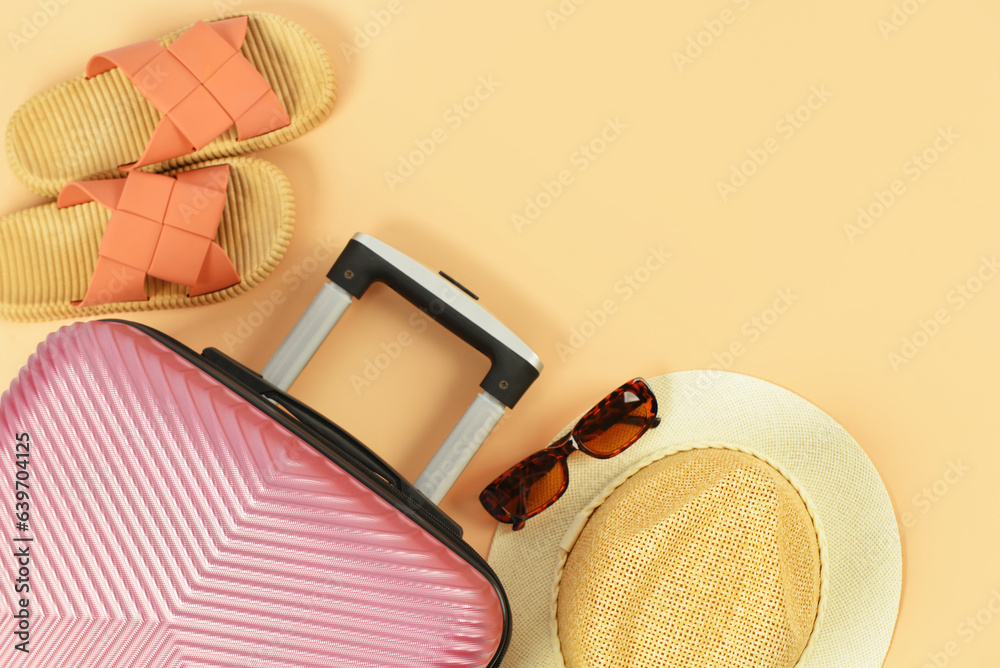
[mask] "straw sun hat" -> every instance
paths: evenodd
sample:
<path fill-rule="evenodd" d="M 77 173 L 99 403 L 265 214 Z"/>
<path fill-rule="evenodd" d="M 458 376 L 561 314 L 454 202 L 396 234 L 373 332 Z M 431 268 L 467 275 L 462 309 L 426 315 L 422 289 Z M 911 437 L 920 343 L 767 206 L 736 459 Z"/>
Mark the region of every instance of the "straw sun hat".
<path fill-rule="evenodd" d="M 568 459 L 569 485 L 563 497 L 516 532 L 503 523 L 498 529 L 488 559 L 507 589 L 513 616 L 513 636 L 503 665 L 519 668 L 670 666 L 680 668 L 864 668 L 882 666 L 895 624 L 901 591 L 901 554 L 898 528 L 888 494 L 875 468 L 856 442 L 828 415 L 793 393 L 758 379 L 726 372 L 688 371 L 647 379 L 657 399 L 662 422 L 617 457 L 601 461 L 576 452 Z"/>

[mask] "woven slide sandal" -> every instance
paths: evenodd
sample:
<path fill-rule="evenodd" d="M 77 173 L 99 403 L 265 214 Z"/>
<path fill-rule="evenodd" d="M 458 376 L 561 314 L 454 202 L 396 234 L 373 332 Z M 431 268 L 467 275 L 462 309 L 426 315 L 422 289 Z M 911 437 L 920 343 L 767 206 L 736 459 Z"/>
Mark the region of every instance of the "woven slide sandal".
<path fill-rule="evenodd" d="M 87 64 L 86 73 L 32 97 L 14 113 L 7 130 L 7 152 L 12 169 L 31 191 L 53 198 L 67 182 L 87 178 L 110 178 L 121 176 L 120 171 L 154 165 L 157 171 L 258 150 L 284 143 L 310 130 L 329 115 L 335 98 L 335 79 L 331 60 L 317 40 L 295 23 L 274 14 L 249 12 L 209 22 L 198 22 L 158 40 L 150 40 L 98 54 Z"/>
<path fill-rule="evenodd" d="M 251 289 L 273 271 L 289 244 L 294 218 L 294 201 L 288 178 L 274 165 L 258 158 L 239 157 L 205 162 L 159 174 L 133 172 L 123 179 L 80 181 L 66 185 L 58 201 L 0 217 L 0 317 L 11 320 L 32 321 L 99 315 L 116 312 L 171 308 L 221 302 Z"/>

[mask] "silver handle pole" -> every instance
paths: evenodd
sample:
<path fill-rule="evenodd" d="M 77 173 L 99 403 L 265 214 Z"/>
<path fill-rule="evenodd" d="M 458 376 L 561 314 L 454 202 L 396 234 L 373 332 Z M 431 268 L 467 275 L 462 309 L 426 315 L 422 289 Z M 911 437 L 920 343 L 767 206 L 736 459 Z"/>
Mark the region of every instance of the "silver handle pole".
<path fill-rule="evenodd" d="M 351 295 L 334 283 L 327 281 L 323 286 L 263 369 L 262 376 L 281 390 L 286 390 L 290 387 L 351 303 Z"/>
<path fill-rule="evenodd" d="M 462 472 L 504 413 L 506 407 L 491 395 L 484 391 L 478 395 L 437 452 L 415 482 L 415 486 L 436 504 L 440 502 Z"/>

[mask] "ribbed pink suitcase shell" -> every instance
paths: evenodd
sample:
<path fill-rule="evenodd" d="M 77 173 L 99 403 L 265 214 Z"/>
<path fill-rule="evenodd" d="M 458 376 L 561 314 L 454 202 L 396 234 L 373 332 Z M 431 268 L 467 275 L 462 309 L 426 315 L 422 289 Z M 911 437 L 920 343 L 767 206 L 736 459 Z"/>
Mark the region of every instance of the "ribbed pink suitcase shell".
<path fill-rule="evenodd" d="M 0 402 L 3 504 L 0 585 L 5 604 L 0 632 L 0 666 L 60 668 L 280 668 L 486 666 L 495 657 L 503 632 L 503 603 L 483 574 L 309 445 L 187 360 L 139 330 L 121 323 L 89 322 L 63 328 L 43 342 Z M 18 433 L 30 436 L 30 515 L 27 532 L 17 530 L 14 518 L 15 444 Z M 30 594 L 15 594 L 13 581 L 19 569 L 10 547 L 18 537 L 30 537 Z M 30 654 L 15 649 L 18 596 L 30 598 Z"/>

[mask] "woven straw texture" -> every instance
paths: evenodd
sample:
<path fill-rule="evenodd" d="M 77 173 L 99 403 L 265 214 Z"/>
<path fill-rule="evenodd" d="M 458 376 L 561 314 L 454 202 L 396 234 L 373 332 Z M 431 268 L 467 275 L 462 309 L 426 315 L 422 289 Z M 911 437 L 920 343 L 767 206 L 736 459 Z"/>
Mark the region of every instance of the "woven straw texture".
<path fill-rule="evenodd" d="M 0 317 L 11 320 L 32 321 L 91 316 L 117 312 L 172 308 L 221 302 L 249 290 L 271 273 L 285 252 L 291 236 L 295 211 L 293 194 L 287 177 L 274 165 L 258 158 L 233 158 L 214 161 L 166 172 L 172 174 L 211 165 L 228 163 L 230 167 L 227 200 L 216 240 L 233 262 L 241 282 L 229 288 L 195 297 L 187 297 L 188 287 L 150 278 L 146 280 L 147 301 L 114 303 L 77 309 L 70 304 L 83 297 L 94 270 L 103 233 L 112 212 L 95 202 L 59 209 L 52 203 L 17 212 L 0 218 Z"/>
<path fill-rule="evenodd" d="M 120 175 L 118 166 L 135 161 L 145 148 L 161 116 L 118 68 L 88 80 L 82 74 L 31 98 L 13 114 L 7 130 L 7 153 L 13 171 L 30 190 L 45 196 L 55 197 L 66 182 L 88 178 L 112 178 Z M 255 151 L 282 144 L 312 129 L 330 114 L 335 98 L 336 84 L 331 60 L 319 42 L 294 22 L 272 14 L 248 12 L 248 30 L 241 52 L 270 84 L 291 118 L 291 125 L 254 138 L 238 141 L 235 125 L 201 150 L 149 167 L 146 171 L 161 171 L 203 161 Z M 185 31 L 186 27 L 158 40 L 165 46 Z M 101 45 L 94 52 L 110 49 L 121 45 Z M 78 63 L 81 72 L 86 63 Z"/>
<path fill-rule="evenodd" d="M 820 553 L 820 599 L 812 634 L 795 668 L 874 668 L 882 665 L 892 637 L 900 600 L 902 565 L 899 533 L 891 503 L 878 473 L 858 444 L 829 416 L 797 395 L 767 382 L 742 375 L 717 371 L 685 371 L 657 377 L 648 381 L 657 398 L 662 423 L 619 456 L 603 461 L 576 454 L 568 459 L 570 482 L 565 496 L 515 534 L 508 525 L 499 525 L 488 560 L 504 583 L 512 607 L 512 641 L 503 665 L 512 668 L 558 668 L 566 665 L 561 654 L 554 591 L 568 553 L 602 496 L 655 459 L 686 450 L 722 447 L 752 454 L 780 472 L 798 490 L 812 517 Z M 667 662 L 658 665 L 682 668 L 723 668 L 709 661 L 684 665 Z"/>
<path fill-rule="evenodd" d="M 627 478 L 594 512 L 569 554 L 558 586 L 557 625 L 563 658 L 570 667 L 713 666 L 793 666 L 805 648 L 815 624 L 820 593 L 820 553 L 814 524 L 802 499 L 789 482 L 766 463 L 749 455 L 728 449 L 696 449 L 660 459 Z"/>

